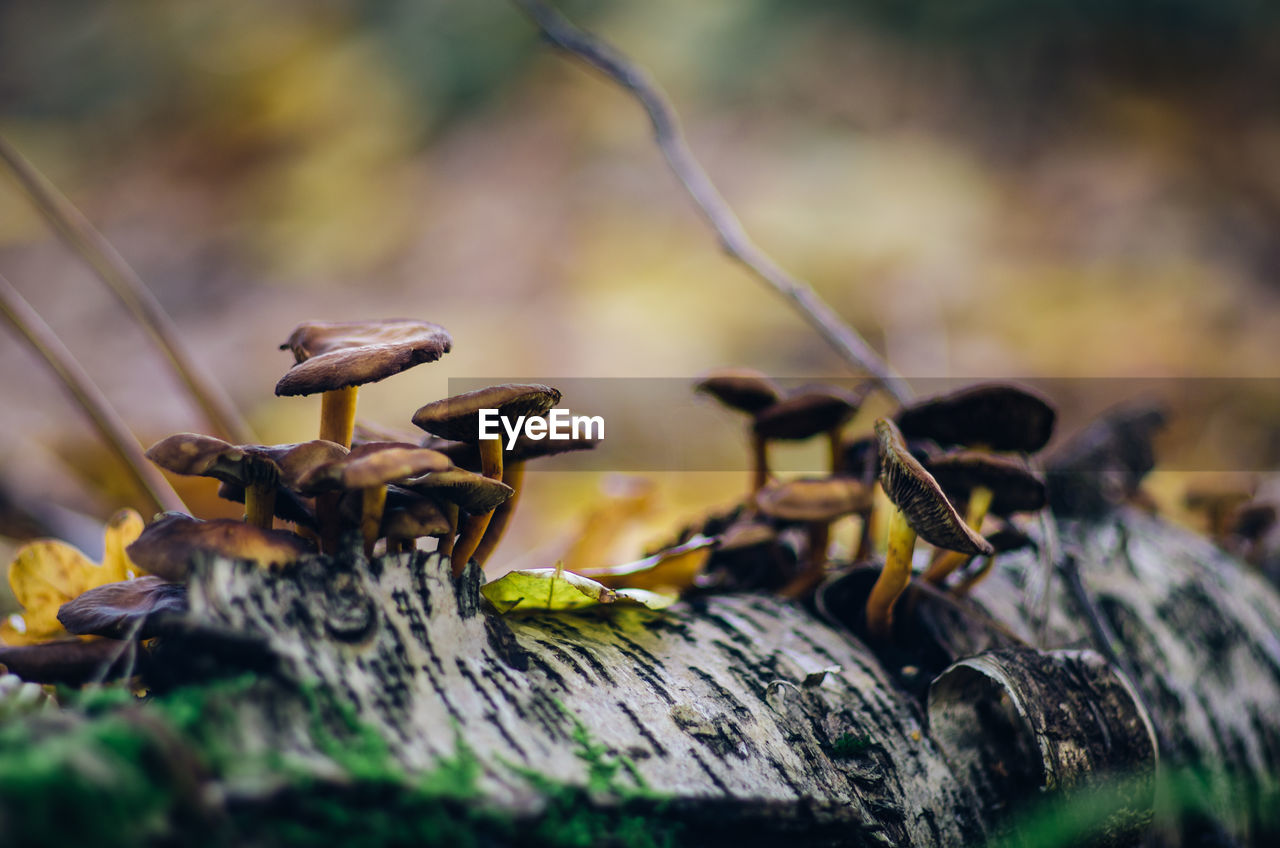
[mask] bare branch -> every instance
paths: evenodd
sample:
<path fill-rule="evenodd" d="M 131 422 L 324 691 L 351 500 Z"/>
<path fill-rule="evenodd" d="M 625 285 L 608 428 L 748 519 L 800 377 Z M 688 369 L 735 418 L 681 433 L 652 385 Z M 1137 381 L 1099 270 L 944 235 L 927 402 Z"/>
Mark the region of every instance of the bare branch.
<path fill-rule="evenodd" d="M 166 357 L 218 435 L 234 443 L 244 444 L 255 441 L 251 429 L 224 391 L 200 366 L 181 341 L 180 332 L 154 295 L 124 259 L 80 211 L 4 138 L 0 136 L 0 158 L 8 167 L 27 196 L 63 240 L 86 261 L 132 315 L 147 331 Z"/>
<path fill-rule="evenodd" d="M 124 464 L 140 491 L 151 500 L 156 511 L 174 510 L 185 511 L 183 502 L 161 474 L 145 457 L 137 440 L 104 395 L 53 331 L 35 310 L 4 277 L 0 275 L 0 313 L 46 361 Z"/>
<path fill-rule="evenodd" d="M 913 396 L 908 385 L 808 284 L 788 274 L 751 240 L 737 217 L 696 160 L 683 135 L 673 106 L 655 81 L 646 72 L 606 42 L 574 25 L 556 10 L 540 0 L 512 0 L 529 17 L 552 44 L 607 75 L 637 98 L 651 119 L 656 141 L 669 165 L 717 235 L 723 249 L 791 303 L 837 352 L 853 366 L 875 377 L 882 387 L 901 403 Z"/>

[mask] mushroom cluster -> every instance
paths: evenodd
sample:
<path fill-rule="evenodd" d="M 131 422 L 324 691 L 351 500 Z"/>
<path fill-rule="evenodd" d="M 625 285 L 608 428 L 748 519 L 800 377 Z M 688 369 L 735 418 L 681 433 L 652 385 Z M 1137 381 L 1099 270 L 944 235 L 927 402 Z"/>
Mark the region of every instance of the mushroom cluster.
<path fill-rule="evenodd" d="M 967 573 L 951 591 L 964 595 L 988 573 L 994 554 L 1030 543 L 1009 516 L 1041 510 L 1047 503 L 1046 486 L 1029 457 L 1044 447 L 1052 433 L 1056 412 L 1042 397 L 1022 388 L 1000 384 L 981 384 L 905 406 L 892 417 L 876 421 L 873 435 L 844 434 L 871 389 L 868 384 L 853 392 L 814 384 L 785 393 L 763 374 L 743 369 L 729 369 L 708 374 L 695 389 L 750 417 L 751 487 L 747 498 L 731 512 L 685 532 L 683 539 L 699 532 L 720 541 L 706 568 L 741 568 L 741 549 L 729 542 L 752 528 L 768 528 L 774 535 L 753 534 L 764 560 L 778 561 L 767 549 L 780 546 L 791 527 L 803 530 L 799 567 L 784 580 L 757 584 L 793 597 L 805 597 L 821 583 L 829 568 L 830 526 L 844 515 L 858 515 L 862 531 L 851 560 L 868 561 L 873 556 L 874 487 L 878 481 L 889 501 L 884 565 L 865 605 L 866 632 L 879 640 L 891 636 L 894 607 L 910 582 L 917 536 L 934 547 L 933 559 L 921 578 L 939 587 L 976 556 L 985 560 Z M 831 458 L 828 476 L 775 481 L 768 463 L 768 443 L 777 440 L 801 440 L 820 436 L 829 440 Z"/>
<path fill-rule="evenodd" d="M 427 403 L 414 413 L 411 421 L 430 435 L 425 438 L 389 437 L 355 425 L 358 387 L 440 358 L 451 349 L 452 339 L 443 327 L 422 321 L 396 320 L 301 324 L 281 347 L 292 352 L 296 361 L 275 386 L 277 396 L 321 395 L 321 418 L 317 440 L 286 445 L 233 445 L 209 436 L 183 432 L 155 444 L 146 456 L 171 474 L 208 476 L 221 481 L 220 496 L 245 503 L 245 522 L 208 521 L 172 516 L 147 529 L 138 543 L 140 555 L 149 556 L 148 544 L 164 536 L 155 551 L 180 550 L 183 544 L 240 555 L 255 545 L 264 550 L 333 553 L 357 542 L 369 557 L 379 550 L 394 553 L 417 549 L 420 539 L 435 538 L 438 551 L 451 557 L 456 575 L 473 559 L 482 565 L 498 544 L 510 518 L 527 461 L 543 455 L 595 446 L 591 441 L 520 441 L 506 450 L 500 440 L 480 439 L 479 415 L 482 409 L 497 409 L 502 416 L 542 416 L 561 399 L 559 391 L 543 385 L 499 385 Z M 292 529 L 274 529 L 277 519 Z"/>

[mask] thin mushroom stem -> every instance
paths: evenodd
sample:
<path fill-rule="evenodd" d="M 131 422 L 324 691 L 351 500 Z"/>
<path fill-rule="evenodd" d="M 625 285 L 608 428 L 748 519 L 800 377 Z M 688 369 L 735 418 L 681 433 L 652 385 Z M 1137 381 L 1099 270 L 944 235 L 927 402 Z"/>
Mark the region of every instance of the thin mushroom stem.
<path fill-rule="evenodd" d="M 363 488 L 362 493 L 362 506 L 360 526 L 366 556 L 371 556 L 380 530 L 387 497 L 387 485 L 382 485 Z"/>
<path fill-rule="evenodd" d="M 752 441 L 753 461 L 752 494 L 757 493 L 764 488 L 767 483 L 769 472 L 767 441 L 764 437 L 752 431 L 751 437 Z"/>
<path fill-rule="evenodd" d="M 0 275 L 0 312 L 52 369 L 107 443 L 111 446 L 142 494 L 149 500 L 153 511 L 185 511 L 185 505 L 167 481 L 146 458 L 140 445 L 125 423 L 87 373 L 44 320 L 4 277 Z"/>
<path fill-rule="evenodd" d="M 454 503 L 447 502 L 443 504 L 444 512 L 449 524 L 449 531 L 444 535 L 440 537 L 436 552 L 444 556 L 451 556 L 454 549 L 459 521 L 459 507 Z"/>
<path fill-rule="evenodd" d="M 274 521 L 274 510 L 276 495 L 276 486 L 274 481 L 256 481 L 245 488 L 245 521 L 249 524 L 264 529 L 272 529 Z"/>
<path fill-rule="evenodd" d="M 358 394 L 358 386 L 351 386 L 345 388 L 324 392 L 322 396 L 319 438 L 339 444 L 346 448 L 350 448 L 353 434 Z"/>
<path fill-rule="evenodd" d="M 882 387 L 900 403 L 906 403 L 913 394 L 903 379 L 806 283 L 788 274 L 751 240 L 738 218 L 703 170 L 684 137 L 674 108 L 655 81 L 643 70 L 608 43 L 580 29 L 542 0 L 513 0 L 552 44 L 600 71 L 636 97 L 650 118 L 657 144 L 671 168 L 717 235 L 723 249 L 789 302 L 849 364 L 872 375 Z"/>
<path fill-rule="evenodd" d="M 993 571 L 994 555 L 986 557 L 982 565 L 971 573 L 964 576 L 960 583 L 951 590 L 953 595 L 957 597 L 966 597 L 974 587 L 984 580 Z"/>
<path fill-rule="evenodd" d="M 930 563 L 923 576 L 924 580 L 935 585 L 942 585 L 950 574 L 971 560 L 971 556 L 953 551 L 939 551 L 939 555 Z M 993 490 L 984 486 L 977 486 L 971 491 L 966 510 L 966 523 L 976 532 L 980 532 L 982 524 L 989 509 L 994 495 Z"/>
<path fill-rule="evenodd" d="M 223 390 L 199 365 L 183 345 L 180 332 L 151 291 L 117 251 L 73 204 L 5 139 L 0 136 L 0 156 L 27 196 L 63 240 L 81 256 L 146 331 L 161 350 L 218 435 L 231 443 L 244 444 L 256 442 L 252 430 Z"/>
<path fill-rule="evenodd" d="M 800 573 L 778 592 L 779 596 L 795 599 L 807 596 L 826 574 L 827 549 L 830 541 L 830 521 L 812 521 L 807 523 L 808 547 L 806 565 Z"/>
<path fill-rule="evenodd" d="M 515 512 L 518 500 L 521 496 L 526 462 L 518 461 L 505 465 L 502 481 L 513 489 L 511 496 L 496 508 L 474 556 L 478 564 L 482 567 L 499 544 Z"/>
<path fill-rule="evenodd" d="M 830 473 L 833 475 L 840 474 L 843 470 L 843 453 L 841 441 L 841 428 L 835 428 L 827 432 L 827 436 L 829 444 L 830 464 Z"/>
<path fill-rule="evenodd" d="M 490 512 L 469 516 L 462 523 L 461 532 L 451 555 L 454 577 L 460 576 L 467 563 L 476 553 L 494 514 Z M 482 439 L 478 443 L 482 474 L 487 477 L 501 481 L 503 473 L 503 452 L 501 439 Z"/>
<path fill-rule="evenodd" d="M 892 632 L 894 605 L 910 583 L 912 556 L 916 539 L 916 533 L 900 509 L 893 507 L 890 522 L 885 566 L 873 587 L 866 604 L 867 630 L 874 639 L 887 640 Z"/>
<path fill-rule="evenodd" d="M 854 561 L 859 562 L 869 559 L 871 555 L 872 546 L 873 510 L 868 509 L 859 513 L 860 521 L 859 536 Z"/>

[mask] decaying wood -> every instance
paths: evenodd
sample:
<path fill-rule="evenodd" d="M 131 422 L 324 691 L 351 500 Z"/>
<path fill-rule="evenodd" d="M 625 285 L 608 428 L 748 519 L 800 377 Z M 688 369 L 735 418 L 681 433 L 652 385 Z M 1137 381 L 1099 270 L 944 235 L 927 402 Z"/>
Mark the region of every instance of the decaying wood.
<path fill-rule="evenodd" d="M 234 720 L 220 724 L 219 744 L 255 763 L 264 752 L 289 766 L 277 775 L 250 768 L 207 776 L 226 803 L 269 805 L 292 776 L 304 773 L 343 796 L 362 780 L 342 754 L 360 748 L 350 717 L 383 742 L 398 765 L 395 781 L 438 773 L 465 753 L 479 775 L 465 803 L 512 821 L 534 821 L 556 802 L 552 787 L 578 787 L 589 806 L 678 821 L 688 844 L 970 845 L 1019 835 L 1018 802 L 1055 792 L 1069 799 L 1100 784 L 1121 801 L 1105 823 L 1107 844 L 1197 844 L 1273 844 L 1280 755 L 1280 598 L 1270 586 L 1205 541 L 1140 513 L 1121 511 L 1095 523 L 1059 525 L 1065 558 L 1047 596 L 1049 645 L 1029 646 L 1037 624 L 1022 591 L 1042 561 L 1032 552 L 1004 556 L 967 606 L 926 594 L 916 599 L 918 637 L 873 650 L 839 620 L 840 595 L 832 590 L 820 613 L 766 595 L 723 595 L 685 602 L 662 612 L 632 610 L 501 618 L 483 606 L 475 567 L 455 581 L 447 560 L 425 554 L 309 561 L 279 572 L 219 558 L 193 564 L 188 620 L 171 628 L 146 663 L 155 687 L 252 669 L 253 692 L 231 703 Z M 1157 790 L 1156 771 L 1194 774 L 1199 812 L 1180 816 Z M 601 751 L 616 766 L 606 787 L 598 781 Z M 928 681 L 959 659 L 927 695 Z M 1113 770 L 1125 780 L 1099 783 Z"/>
<path fill-rule="evenodd" d="M 265 637 L 282 679 L 321 688 L 355 709 L 410 772 L 428 771 L 464 743 L 480 760 L 480 802 L 516 817 L 535 816 L 546 800 L 529 771 L 561 784 L 587 787 L 591 766 L 579 752 L 580 733 L 634 763 L 634 779 L 671 802 L 695 832 L 731 821 L 742 835 L 787 833 L 805 843 L 925 845 L 979 843 L 1004 824 L 972 759 L 939 749 L 920 702 L 895 682 L 901 669 L 886 663 L 853 634 L 830 625 L 798 606 L 765 596 L 727 595 L 677 605 L 668 611 L 500 618 L 482 608 L 475 569 L 455 583 L 446 562 L 434 556 L 403 554 L 369 562 L 311 563 L 278 574 L 228 560 L 203 563 L 191 583 L 192 615 L 205 625 Z M 1105 704 L 1105 685 L 1038 712 L 1050 733 L 1101 725 L 1093 713 L 1116 712 L 1131 729 L 1148 720 L 1161 744 L 1161 768 L 1202 768 L 1210 831 L 1257 843 L 1268 815 L 1237 797 L 1243 785 L 1262 799 L 1274 794 L 1280 751 L 1280 599 L 1268 585 L 1202 539 L 1138 513 L 1123 512 L 1099 524 L 1060 526 L 1064 548 L 1073 554 L 1084 595 L 1061 576 L 1052 583 L 1049 648 L 1092 649 L 1113 676 L 1132 675 L 1137 703 Z M 959 611 L 950 622 L 948 650 L 960 656 L 1030 638 L 1033 626 L 1020 590 L 1040 561 L 1031 553 L 1001 558 L 994 575 L 975 592 L 975 602 L 1008 629 L 965 625 L 983 618 Z M 293 752 L 323 776 L 337 770 L 306 732 L 302 706 L 283 698 L 240 705 L 254 746 Z M 1185 822 L 1160 818 L 1158 836 L 1172 841 Z M 1092 627 L 1080 604 L 1093 604 L 1104 626 Z"/>

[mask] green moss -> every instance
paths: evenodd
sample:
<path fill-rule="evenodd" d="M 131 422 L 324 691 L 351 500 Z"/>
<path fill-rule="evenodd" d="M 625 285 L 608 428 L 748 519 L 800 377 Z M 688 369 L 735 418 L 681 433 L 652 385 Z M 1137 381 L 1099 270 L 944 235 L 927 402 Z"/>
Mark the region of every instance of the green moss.
<path fill-rule="evenodd" d="M 53 718 L 0 728 L 0 842 L 6 845 L 91 844 L 96 848 L 121 848 L 175 840 L 195 848 L 249 845 L 274 846 L 473 846 L 525 844 L 570 848 L 602 845 L 623 848 L 661 848 L 675 844 L 675 828 L 662 821 L 660 805 L 629 758 L 612 753 L 575 722 L 573 752 L 587 764 L 587 788 L 566 786 L 531 772 L 520 772 L 546 799 L 546 810 L 535 821 L 518 821 L 478 802 L 483 765 L 459 732 L 455 752 L 424 774 L 406 774 L 385 741 L 350 708 L 317 689 L 282 690 L 277 683 L 246 676 L 139 700 L 120 688 L 61 693 L 64 709 Z M 315 748 L 345 771 L 350 783 L 319 781 L 277 750 L 251 755 L 239 743 L 238 710 L 246 700 L 283 698 L 300 701 Z M 191 818 L 196 804 L 192 770 L 214 780 L 247 775 L 281 788 L 260 801 L 231 804 L 217 829 Z M 600 809 L 601 795 L 613 796 L 620 805 Z"/>
<path fill-rule="evenodd" d="M 840 735 L 831 745 L 830 753 L 833 758 L 840 759 L 847 759 L 857 757 L 869 748 L 872 741 L 870 737 L 865 735 L 855 735 L 847 732 Z"/>

